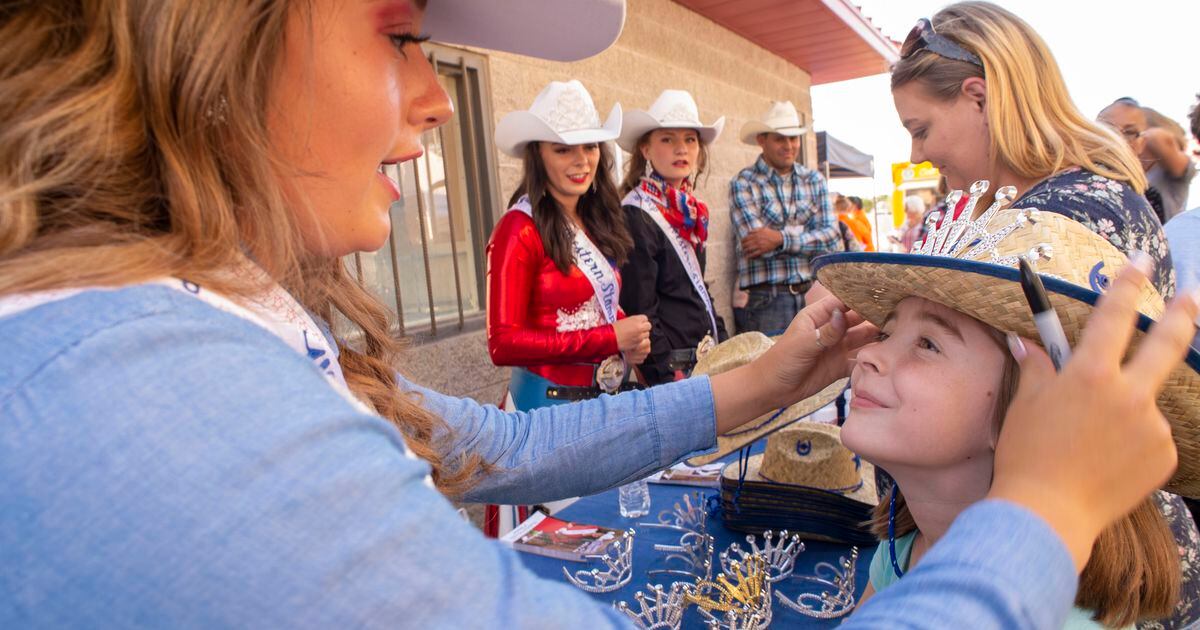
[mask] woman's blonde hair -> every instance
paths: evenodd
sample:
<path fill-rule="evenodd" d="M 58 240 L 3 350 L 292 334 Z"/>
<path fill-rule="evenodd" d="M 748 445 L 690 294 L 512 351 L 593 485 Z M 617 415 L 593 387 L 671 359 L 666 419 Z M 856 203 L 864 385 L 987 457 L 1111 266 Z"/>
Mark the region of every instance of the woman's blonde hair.
<path fill-rule="evenodd" d="M 267 126 L 268 93 L 279 65 L 290 11 L 305 11 L 305 4 L 275 0 L 160 2 L 48 0 L 20 3 L 0 14 L 0 295 L 65 287 L 129 285 L 160 276 L 180 276 L 230 296 L 246 296 L 265 288 L 231 278 L 226 272 L 248 253 L 306 307 L 329 322 L 338 311 L 363 332 L 361 350 L 342 345 L 340 362 L 350 388 L 402 431 L 412 451 L 432 463 L 435 482 L 450 495 L 464 492 L 482 466 L 478 459 L 443 463 L 434 439 L 448 439 L 443 422 L 399 390 L 393 369 L 399 343 L 390 336 L 390 313 L 348 275 L 339 259 L 308 257 L 293 213 L 285 202 L 280 181 L 287 167 L 273 156 Z"/>
<path fill-rule="evenodd" d="M 975 1 L 954 3 L 937 12 L 931 19 L 935 32 L 979 56 L 985 67 L 944 57 L 925 49 L 897 62 L 892 70 L 891 85 L 893 90 L 916 80 L 932 95 L 947 101 L 957 99 L 963 81 L 974 76 L 987 81 L 987 119 L 990 135 L 989 154 L 1022 177 L 1039 179 L 1076 165 L 1109 178 L 1129 183 L 1140 194 L 1147 187 L 1144 171 L 1132 150 L 1116 133 L 1082 115 L 1071 100 L 1056 61 L 1039 35 L 1019 17 L 992 3 Z"/>
<path fill-rule="evenodd" d="M 1075 602 L 1079 607 L 1093 611 L 1097 621 L 1108 627 L 1124 627 L 1139 620 L 1165 618 L 1172 614 L 1179 595 L 1181 572 L 1175 539 L 1153 498 L 1148 498 L 1128 515 L 1115 523 L 1101 533 L 1094 545 L 1091 557 L 1082 572 Z M 1005 346 L 1004 335 L 985 323 L 994 342 L 1002 349 L 1005 361 L 992 415 L 992 426 L 999 428 L 1015 395 L 1019 378 L 1019 367 Z M 896 487 L 895 536 L 900 537 L 918 529 L 901 491 Z M 888 540 L 890 509 L 889 496 L 874 507 L 869 526 L 873 534 L 882 541 Z M 887 545 L 880 545 L 881 552 L 888 553 Z"/>

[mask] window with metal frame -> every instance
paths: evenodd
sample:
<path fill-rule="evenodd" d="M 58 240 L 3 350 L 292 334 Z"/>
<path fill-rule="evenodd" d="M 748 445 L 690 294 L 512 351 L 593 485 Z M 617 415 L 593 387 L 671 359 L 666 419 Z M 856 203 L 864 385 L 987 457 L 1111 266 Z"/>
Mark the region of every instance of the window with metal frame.
<path fill-rule="evenodd" d="M 399 334 L 442 336 L 481 326 L 485 295 L 485 247 L 494 223 L 493 210 L 499 204 L 486 67 L 482 55 L 427 43 L 423 46 L 456 112 L 448 123 L 423 135 L 424 156 L 388 168 L 401 186 L 402 198 L 390 208 L 392 228 L 388 243 L 377 252 L 356 254 L 346 265 L 396 316 Z"/>

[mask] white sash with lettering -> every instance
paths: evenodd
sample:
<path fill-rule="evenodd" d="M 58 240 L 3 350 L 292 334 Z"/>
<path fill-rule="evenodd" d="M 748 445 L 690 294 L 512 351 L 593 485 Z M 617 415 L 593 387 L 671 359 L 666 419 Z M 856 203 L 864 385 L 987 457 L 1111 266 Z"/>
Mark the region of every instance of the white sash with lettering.
<path fill-rule="evenodd" d="M 574 262 L 580 269 L 591 285 L 606 320 L 609 324 L 616 324 L 619 305 L 619 289 L 616 271 L 596 246 L 587 236 L 583 229 L 575 229 L 572 246 L 574 257 Z M 533 219 L 533 212 L 527 196 L 522 196 L 512 209 L 520 211 Z"/>
<path fill-rule="evenodd" d="M 705 306 L 711 325 L 710 333 L 715 340 L 719 335 L 714 311 L 699 262 L 694 249 L 668 222 L 661 212 L 656 201 L 639 188 L 632 189 L 621 203 L 639 207 L 647 213 L 666 236 L 682 263 L 689 280 Z"/>

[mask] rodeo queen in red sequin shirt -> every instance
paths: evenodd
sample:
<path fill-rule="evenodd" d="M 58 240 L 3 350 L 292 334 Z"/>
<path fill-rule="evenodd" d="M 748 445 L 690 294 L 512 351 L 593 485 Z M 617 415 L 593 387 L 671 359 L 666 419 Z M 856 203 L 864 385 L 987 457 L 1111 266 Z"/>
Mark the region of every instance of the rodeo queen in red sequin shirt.
<path fill-rule="evenodd" d="M 529 110 L 510 113 L 497 125 L 496 142 L 501 151 L 523 160 L 523 177 L 487 247 L 487 334 L 489 354 L 494 364 L 514 367 L 509 389 L 516 407 L 522 410 L 592 397 L 604 392 L 635 386 L 634 369 L 649 354 L 649 323 L 643 316 L 626 318 L 619 308 L 620 278 L 618 271 L 632 247 L 612 177 L 612 155 L 605 143 L 619 137 L 622 110 L 616 104 L 602 126 L 590 95 L 579 81 L 552 82 L 540 93 Z"/>

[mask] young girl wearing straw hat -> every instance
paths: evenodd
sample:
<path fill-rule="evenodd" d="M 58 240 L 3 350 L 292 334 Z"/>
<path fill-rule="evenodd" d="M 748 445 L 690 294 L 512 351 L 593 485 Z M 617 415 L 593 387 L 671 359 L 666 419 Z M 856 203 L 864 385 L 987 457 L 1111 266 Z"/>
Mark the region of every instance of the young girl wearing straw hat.
<path fill-rule="evenodd" d="M 621 306 L 629 313 L 646 315 L 651 323 L 651 352 L 640 371 L 650 385 L 676 380 L 677 370 L 689 371 L 697 356 L 725 338 L 724 322 L 716 313 L 704 278 L 705 256 L 709 217 L 707 205 L 696 195 L 696 183 L 707 165 L 710 145 L 719 137 L 724 125 L 724 116 L 705 126 L 700 120 L 696 103 L 690 93 L 680 90 L 664 90 L 648 110 L 633 110 L 626 115 L 618 144 L 632 155 L 621 191 L 626 224 L 634 244 L 622 272 Z"/>
<path fill-rule="evenodd" d="M 522 159 L 523 175 L 487 247 L 488 273 L 487 337 L 490 356 L 496 365 L 514 366 L 509 390 L 517 409 L 523 410 L 598 396 L 603 391 L 615 392 L 628 380 L 629 372 L 644 359 L 650 349 L 649 324 L 644 316 L 625 317 L 619 306 L 620 282 L 618 266 L 626 261 L 632 244 L 623 219 L 611 173 L 612 157 L 606 142 L 616 139 L 621 128 L 621 107 L 617 103 L 602 126 L 590 95 L 578 80 L 551 83 L 536 97 L 530 109 L 507 114 L 496 129 L 497 146 L 506 154 Z"/>
<path fill-rule="evenodd" d="M 876 591 L 891 585 L 916 564 L 960 511 L 983 498 L 991 486 L 995 442 L 1017 382 L 1017 366 L 1005 343 L 1005 332 L 1036 339 L 1037 333 L 1017 279 L 1016 255 L 1034 256 L 1069 339 L 1076 340 L 1097 298 L 1128 259 L 1106 240 L 1072 219 L 1042 211 L 990 209 L 974 222 L 965 219 L 975 211 L 973 198 L 957 222 L 945 221 L 913 254 L 838 254 L 817 260 L 818 276 L 824 286 L 882 330 L 878 341 L 859 351 L 852 377 L 854 396 L 842 436 L 847 447 L 890 473 L 897 482 L 892 497 L 881 497 L 872 526 L 882 541 L 871 567 L 871 587 Z M 1147 497 L 1139 509 L 1103 532 L 1081 577 L 1076 609 L 1066 627 L 1126 627 L 1138 621 L 1163 619 L 1166 626 L 1179 627 L 1191 621 L 1189 603 L 1177 608 L 1181 568 L 1197 560 L 1195 544 L 1179 548 L 1153 497 Z M 1159 404 L 1173 426 L 1181 463 L 1167 490 L 1194 496 L 1200 493 L 1200 439 L 1197 397 L 1200 393 L 1200 354 L 1192 352 L 1159 397 Z M 1147 286 L 1138 305 L 1146 324 L 1164 310 L 1160 293 Z M 1016 195 L 1011 189 L 996 194 L 1001 200 Z"/>

